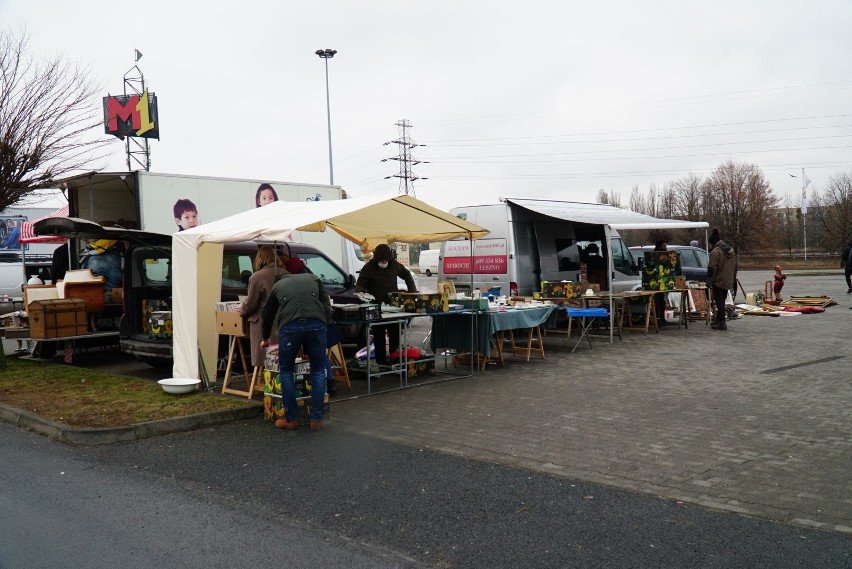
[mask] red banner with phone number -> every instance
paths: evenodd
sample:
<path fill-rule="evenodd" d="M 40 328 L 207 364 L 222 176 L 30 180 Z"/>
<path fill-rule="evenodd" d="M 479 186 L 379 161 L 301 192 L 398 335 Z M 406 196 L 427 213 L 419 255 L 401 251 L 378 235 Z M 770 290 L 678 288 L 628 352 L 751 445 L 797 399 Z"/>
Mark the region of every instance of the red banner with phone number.
<path fill-rule="evenodd" d="M 508 260 L 507 256 L 478 256 L 474 258 L 474 269 L 473 274 L 505 274 L 507 271 Z M 444 274 L 470 274 L 470 257 L 445 257 L 443 260 L 443 270 Z"/>

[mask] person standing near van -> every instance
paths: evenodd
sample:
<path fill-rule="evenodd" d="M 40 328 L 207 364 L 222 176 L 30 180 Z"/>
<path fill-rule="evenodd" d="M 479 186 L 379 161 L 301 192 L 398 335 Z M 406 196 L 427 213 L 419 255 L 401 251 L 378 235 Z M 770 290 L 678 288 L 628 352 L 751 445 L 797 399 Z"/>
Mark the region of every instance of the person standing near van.
<path fill-rule="evenodd" d="M 266 339 L 271 335 L 276 317 L 280 326 L 278 340 L 279 374 L 285 411 L 285 417 L 274 422 L 276 427 L 291 430 L 299 428 L 294 371 L 296 357 L 301 347 L 308 356 L 310 363 L 311 397 L 310 418 L 310 430 L 315 431 L 323 429 L 324 400 L 326 391 L 327 326 L 332 319 L 330 299 L 320 279 L 311 273 L 284 274 L 273 286 L 270 295 L 262 309 L 262 339 L 259 348 L 264 349 L 271 343 Z"/>
<path fill-rule="evenodd" d="M 365 292 L 375 297 L 376 303 L 387 303 L 389 293 L 398 292 L 397 277 L 402 278 L 405 282 L 409 292 L 417 292 L 416 284 L 410 271 L 400 263 L 392 258 L 392 254 L 388 245 L 380 244 L 375 249 L 371 260 L 364 265 L 357 280 L 355 288 L 355 292 Z M 399 347 L 398 329 L 396 325 L 373 326 L 374 334 L 374 343 L 376 363 L 380 365 L 388 365 L 388 353 L 384 339 L 387 332 L 390 353 L 397 351 Z"/>
<path fill-rule="evenodd" d="M 845 279 L 847 286 L 847 294 L 852 294 L 852 242 L 851 240 L 843 252 L 843 259 L 845 262 Z"/>
<path fill-rule="evenodd" d="M 722 240 L 718 229 L 713 229 L 709 241 L 711 248 L 709 257 L 707 286 L 712 290 L 716 311 L 716 319 L 711 325 L 712 329 L 723 330 L 727 329 L 725 318 L 725 304 L 728 292 L 734 287 L 737 264 L 736 254 L 733 248 Z"/>
<path fill-rule="evenodd" d="M 270 294 L 278 274 L 286 272 L 283 268 L 284 264 L 282 257 L 277 257 L 273 245 L 264 245 L 259 248 L 254 260 L 254 272 L 249 279 L 246 299 L 240 307 L 240 313 L 249 322 L 251 353 L 251 363 L 253 367 L 263 366 L 265 362 L 265 350 L 260 346 L 263 339 L 261 311 Z"/>

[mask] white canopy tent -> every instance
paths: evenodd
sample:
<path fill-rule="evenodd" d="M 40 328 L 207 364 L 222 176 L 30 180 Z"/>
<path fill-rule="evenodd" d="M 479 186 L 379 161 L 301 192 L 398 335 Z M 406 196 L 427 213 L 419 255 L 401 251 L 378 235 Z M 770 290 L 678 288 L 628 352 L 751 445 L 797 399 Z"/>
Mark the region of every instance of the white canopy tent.
<path fill-rule="evenodd" d="M 612 280 L 614 271 L 611 241 L 612 230 L 697 228 L 705 230 L 705 244 L 707 240 L 706 231 L 709 226 L 707 222 L 661 219 L 606 204 L 518 198 L 504 198 L 506 202 L 550 217 L 576 222 L 604 226 L 608 269 L 607 274 L 607 287 L 610 297 L 609 305 L 612 306 Z M 613 341 L 613 313 L 610 309 L 610 341 Z"/>
<path fill-rule="evenodd" d="M 411 243 L 427 243 L 461 237 L 475 240 L 489 232 L 407 195 L 391 198 L 359 198 L 343 200 L 300 202 L 276 202 L 174 234 L 172 256 L 174 355 L 173 376 L 194 378 L 199 376 L 199 353 L 203 359 L 209 376 L 213 376 L 215 369 L 217 338 L 214 307 L 220 298 L 223 243 L 249 241 L 284 242 L 291 231 L 324 231 L 327 227 L 359 245 L 365 253 L 379 244 L 400 241 Z"/>

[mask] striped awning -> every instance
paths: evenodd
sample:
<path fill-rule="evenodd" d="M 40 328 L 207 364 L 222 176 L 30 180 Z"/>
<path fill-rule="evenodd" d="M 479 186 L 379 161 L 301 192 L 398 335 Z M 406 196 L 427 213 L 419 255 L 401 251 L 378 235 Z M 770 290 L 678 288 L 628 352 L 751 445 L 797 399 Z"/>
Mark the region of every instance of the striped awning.
<path fill-rule="evenodd" d="M 66 242 L 66 238 L 51 236 L 36 236 L 33 231 L 33 227 L 36 222 L 44 219 L 62 217 L 68 217 L 69 213 L 69 206 L 65 205 L 60 209 L 38 219 L 27 221 L 21 223 L 21 233 L 20 242 L 25 243 L 37 243 L 62 244 Z"/>

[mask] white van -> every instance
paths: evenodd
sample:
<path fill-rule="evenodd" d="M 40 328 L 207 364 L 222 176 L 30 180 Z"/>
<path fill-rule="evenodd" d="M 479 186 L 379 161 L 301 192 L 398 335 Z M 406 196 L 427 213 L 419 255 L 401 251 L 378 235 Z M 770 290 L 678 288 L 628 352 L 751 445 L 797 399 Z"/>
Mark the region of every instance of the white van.
<path fill-rule="evenodd" d="M 425 274 L 427 276 L 431 276 L 438 273 L 439 258 L 440 252 L 439 250 L 422 250 L 419 254 L 418 266 L 421 274 Z"/>
<path fill-rule="evenodd" d="M 641 289 L 641 274 L 628 249 L 614 229 L 607 232 L 604 223 L 590 222 L 597 217 L 603 218 L 612 213 L 613 206 L 549 200 L 534 200 L 507 198 L 500 203 L 452 208 L 450 213 L 491 231 L 485 237 L 474 241 L 473 255 L 468 240 L 450 240 L 442 245 L 438 281 L 453 281 L 456 291 L 483 290 L 500 288 L 500 295 L 529 296 L 540 289 L 540 281 L 581 281 L 581 262 L 589 268 L 588 280 L 601 283 L 601 290 L 606 290 L 606 259 L 611 252 L 614 270 L 612 276 L 613 292 Z M 591 268 L 596 262 L 603 267 L 603 271 L 593 278 Z M 586 257 L 594 248 L 600 252 Z M 589 219 L 589 223 L 574 220 Z"/>

